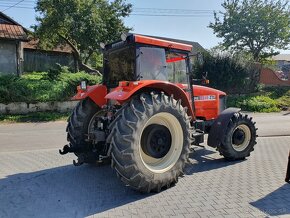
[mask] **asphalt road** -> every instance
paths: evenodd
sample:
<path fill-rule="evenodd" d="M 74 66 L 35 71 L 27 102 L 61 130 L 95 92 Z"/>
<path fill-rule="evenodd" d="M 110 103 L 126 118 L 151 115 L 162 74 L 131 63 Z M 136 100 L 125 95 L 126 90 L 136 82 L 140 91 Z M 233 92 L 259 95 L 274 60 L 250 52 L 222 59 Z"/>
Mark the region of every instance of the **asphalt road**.
<path fill-rule="evenodd" d="M 67 143 L 66 140 L 66 132 L 65 134 L 66 122 L 64 121 L 57 121 L 59 122 L 37 123 L 6 124 L 0 125 L 0 152 L 18 151 L 37 150 L 56 148 L 60 148 Z M 290 136 L 290 112 L 285 112 L 281 113 L 251 113 L 250 115 L 256 123 L 258 129 L 258 133 L 259 137 L 284 136 Z"/>

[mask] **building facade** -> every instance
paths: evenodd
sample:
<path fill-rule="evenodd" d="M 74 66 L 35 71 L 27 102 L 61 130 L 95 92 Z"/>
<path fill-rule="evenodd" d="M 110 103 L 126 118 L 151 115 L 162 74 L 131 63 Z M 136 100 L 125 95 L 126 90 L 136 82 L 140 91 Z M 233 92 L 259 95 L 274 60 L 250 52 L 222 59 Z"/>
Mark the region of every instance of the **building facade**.
<path fill-rule="evenodd" d="M 32 38 L 28 30 L 27 30 L 15 21 L 4 14 L 5 13 L 0 12 L 0 74 L 20 75 L 24 72 L 42 72 L 58 68 L 58 65 L 64 66 L 68 66 L 74 72 L 76 68 L 76 61 L 73 55 L 71 47 L 67 45 L 62 46 L 58 46 L 52 49 L 46 50 L 39 48 L 39 40 Z"/>
<path fill-rule="evenodd" d="M 28 39 L 27 35 L 23 27 L 13 20 L 1 12 L 0 13 L 0 73 L 5 74 L 16 74 L 18 75 L 22 73 L 23 67 L 23 42 L 27 41 Z"/>

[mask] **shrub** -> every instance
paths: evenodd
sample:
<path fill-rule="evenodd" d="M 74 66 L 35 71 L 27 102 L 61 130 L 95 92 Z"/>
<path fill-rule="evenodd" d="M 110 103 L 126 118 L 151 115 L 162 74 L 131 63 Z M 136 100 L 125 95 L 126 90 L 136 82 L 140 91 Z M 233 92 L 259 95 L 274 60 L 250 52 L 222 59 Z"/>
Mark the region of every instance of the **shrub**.
<path fill-rule="evenodd" d="M 266 92 L 249 95 L 241 96 L 228 96 L 228 107 L 238 107 L 245 111 L 264 112 L 278 112 L 282 110 L 280 109 L 284 109 L 290 107 L 290 89 L 287 93 L 279 98 L 273 98 L 273 93 L 271 92 Z M 277 89 L 276 92 L 280 92 Z"/>
<path fill-rule="evenodd" d="M 260 68 L 239 56 L 232 56 L 224 54 L 212 54 L 206 53 L 203 55 L 204 59 L 203 63 L 194 65 L 194 73 L 196 78 L 201 78 L 202 72 L 207 72 L 211 87 L 222 90 L 230 94 L 239 94 L 250 93 L 256 91 L 258 83 Z"/>
<path fill-rule="evenodd" d="M 76 92 L 76 88 L 82 80 L 86 80 L 90 86 L 98 83 L 101 81 L 101 77 L 94 75 L 90 75 L 84 72 L 72 73 L 67 72 L 63 70 L 58 74 L 57 78 L 53 79 L 49 76 L 48 77 L 48 72 L 36 72 L 25 74 L 20 77 L 14 76 L 8 76 L 6 75 L 0 76 L 0 103 L 19 102 L 24 102 L 31 103 L 39 101 L 43 102 L 50 101 L 60 101 L 69 100 Z"/>
<path fill-rule="evenodd" d="M 278 106 L 276 101 L 267 96 L 256 96 L 243 101 L 241 104 L 241 107 L 245 109 L 244 110 L 248 111 L 267 112 L 277 112 L 281 110 L 276 106 Z"/>

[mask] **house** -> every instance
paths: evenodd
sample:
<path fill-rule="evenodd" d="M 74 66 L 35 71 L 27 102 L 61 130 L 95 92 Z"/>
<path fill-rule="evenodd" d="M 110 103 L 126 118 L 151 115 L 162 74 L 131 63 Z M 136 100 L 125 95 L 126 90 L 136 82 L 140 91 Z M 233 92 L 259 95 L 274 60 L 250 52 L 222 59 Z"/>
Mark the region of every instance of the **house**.
<path fill-rule="evenodd" d="M 276 62 L 276 64 L 279 69 L 280 74 L 282 74 L 282 78 L 283 77 L 287 79 L 289 79 L 290 77 L 290 54 L 281 54 L 277 55 L 271 58 Z"/>
<path fill-rule="evenodd" d="M 290 65 L 290 54 L 281 54 L 274 56 L 272 58 L 275 62 L 276 60 L 277 65 L 282 68 L 285 65 Z"/>
<path fill-rule="evenodd" d="M 32 38 L 28 41 L 23 43 L 24 57 L 24 62 L 23 66 L 24 72 L 46 72 L 50 70 L 55 68 L 58 64 L 62 66 L 67 66 L 73 71 L 75 71 L 77 62 L 74 58 L 72 48 L 68 45 L 60 45 L 54 48 L 45 50 L 40 48 L 38 39 L 32 39 Z"/>
<path fill-rule="evenodd" d="M 20 75 L 24 72 L 30 72 L 37 71 L 35 72 L 46 71 L 56 68 L 58 63 L 63 66 L 67 66 L 74 70 L 76 69 L 76 61 L 73 55 L 71 47 L 67 45 L 63 46 L 58 46 L 55 48 L 46 50 L 39 47 L 39 40 L 32 38 L 30 32 L 15 21 L 0 11 L 0 74 L 11 74 Z"/>
<path fill-rule="evenodd" d="M 19 75 L 22 71 L 23 55 L 23 50 L 22 46 L 23 42 L 28 40 L 27 34 L 24 28 L 19 24 L 4 14 L 4 13 L 0 12 L 0 73 L 9 74 L 15 74 Z"/>

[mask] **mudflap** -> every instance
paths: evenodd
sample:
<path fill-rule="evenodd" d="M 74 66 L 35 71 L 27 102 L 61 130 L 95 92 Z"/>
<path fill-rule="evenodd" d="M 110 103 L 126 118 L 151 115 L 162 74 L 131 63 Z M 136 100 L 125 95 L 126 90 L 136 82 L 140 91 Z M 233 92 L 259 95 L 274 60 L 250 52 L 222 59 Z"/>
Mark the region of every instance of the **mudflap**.
<path fill-rule="evenodd" d="M 242 110 L 239 108 L 226 108 L 228 109 L 224 110 L 214 122 L 211 127 L 209 133 L 207 142 L 208 146 L 216 148 L 217 147 L 221 144 L 222 141 L 226 131 L 228 125 L 230 120 L 234 114 L 239 112 Z"/>

